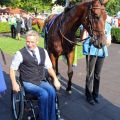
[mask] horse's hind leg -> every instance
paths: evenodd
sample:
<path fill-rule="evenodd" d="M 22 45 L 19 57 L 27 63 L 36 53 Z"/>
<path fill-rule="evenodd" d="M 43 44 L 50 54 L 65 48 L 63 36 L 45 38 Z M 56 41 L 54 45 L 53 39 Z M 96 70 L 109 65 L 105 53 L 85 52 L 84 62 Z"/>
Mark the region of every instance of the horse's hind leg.
<path fill-rule="evenodd" d="M 72 82 L 73 70 L 72 66 L 74 55 L 73 50 L 70 54 L 69 53 L 67 57 L 68 71 L 68 76 L 69 80 L 68 81 L 68 85 L 66 89 L 66 91 L 69 91 L 67 92 L 71 94 L 72 90 L 71 91 Z"/>

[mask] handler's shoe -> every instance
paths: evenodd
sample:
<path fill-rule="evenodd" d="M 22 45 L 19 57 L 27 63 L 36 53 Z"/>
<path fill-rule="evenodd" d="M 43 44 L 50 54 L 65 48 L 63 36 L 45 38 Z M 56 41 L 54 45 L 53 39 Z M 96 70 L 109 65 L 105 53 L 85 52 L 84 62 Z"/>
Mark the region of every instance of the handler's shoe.
<path fill-rule="evenodd" d="M 99 103 L 99 99 L 97 98 L 93 98 L 95 102 L 95 103 Z"/>
<path fill-rule="evenodd" d="M 95 101 L 92 99 L 88 99 L 89 98 L 86 99 L 87 101 L 90 105 L 95 105 Z"/>

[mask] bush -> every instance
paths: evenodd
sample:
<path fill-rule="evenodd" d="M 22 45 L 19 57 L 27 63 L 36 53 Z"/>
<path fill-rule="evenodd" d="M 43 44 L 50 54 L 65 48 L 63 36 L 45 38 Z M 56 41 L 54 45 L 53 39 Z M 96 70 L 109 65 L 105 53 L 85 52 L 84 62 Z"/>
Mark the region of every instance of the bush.
<path fill-rule="evenodd" d="M 111 30 L 112 42 L 116 43 L 120 43 L 120 28 L 112 28 Z"/>
<path fill-rule="evenodd" d="M 0 33 L 5 33 L 10 32 L 10 26 L 8 22 L 0 22 Z"/>

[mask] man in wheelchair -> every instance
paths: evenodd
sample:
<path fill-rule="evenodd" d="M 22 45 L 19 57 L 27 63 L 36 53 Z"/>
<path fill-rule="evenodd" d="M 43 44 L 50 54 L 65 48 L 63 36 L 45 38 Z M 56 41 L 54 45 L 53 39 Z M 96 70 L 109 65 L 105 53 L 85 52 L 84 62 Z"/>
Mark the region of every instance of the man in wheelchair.
<path fill-rule="evenodd" d="M 42 48 L 37 46 L 37 45 L 39 41 L 39 35 L 36 31 L 32 30 L 31 30 L 27 32 L 26 37 L 26 46 L 18 51 L 17 51 L 12 60 L 12 62 L 10 68 L 10 76 L 12 84 L 12 87 L 13 91 L 18 92 L 20 91 L 20 87 L 18 83 L 16 81 L 16 71 L 19 70 L 21 83 L 23 83 L 24 88 L 26 92 L 31 94 L 35 96 L 37 96 L 38 100 L 39 112 L 40 120 L 56 120 L 56 111 L 55 106 L 56 92 L 54 88 L 49 82 L 45 80 L 45 70 L 46 68 L 48 72 L 51 77 L 52 77 L 53 83 L 56 89 L 59 90 L 61 85 L 57 78 L 57 77 L 52 67 L 52 63 L 51 63 L 50 59 L 46 50 Z"/>

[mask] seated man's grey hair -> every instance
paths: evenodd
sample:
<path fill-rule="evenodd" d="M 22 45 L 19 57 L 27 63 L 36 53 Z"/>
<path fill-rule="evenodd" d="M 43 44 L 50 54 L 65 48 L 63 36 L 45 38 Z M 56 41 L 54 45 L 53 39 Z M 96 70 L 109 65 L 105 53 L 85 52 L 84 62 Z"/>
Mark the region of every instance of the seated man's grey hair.
<path fill-rule="evenodd" d="M 39 40 L 40 39 L 39 34 L 38 32 L 34 30 L 31 30 L 27 32 L 26 35 L 26 39 L 28 36 L 32 36 L 36 37 L 36 40 Z"/>

